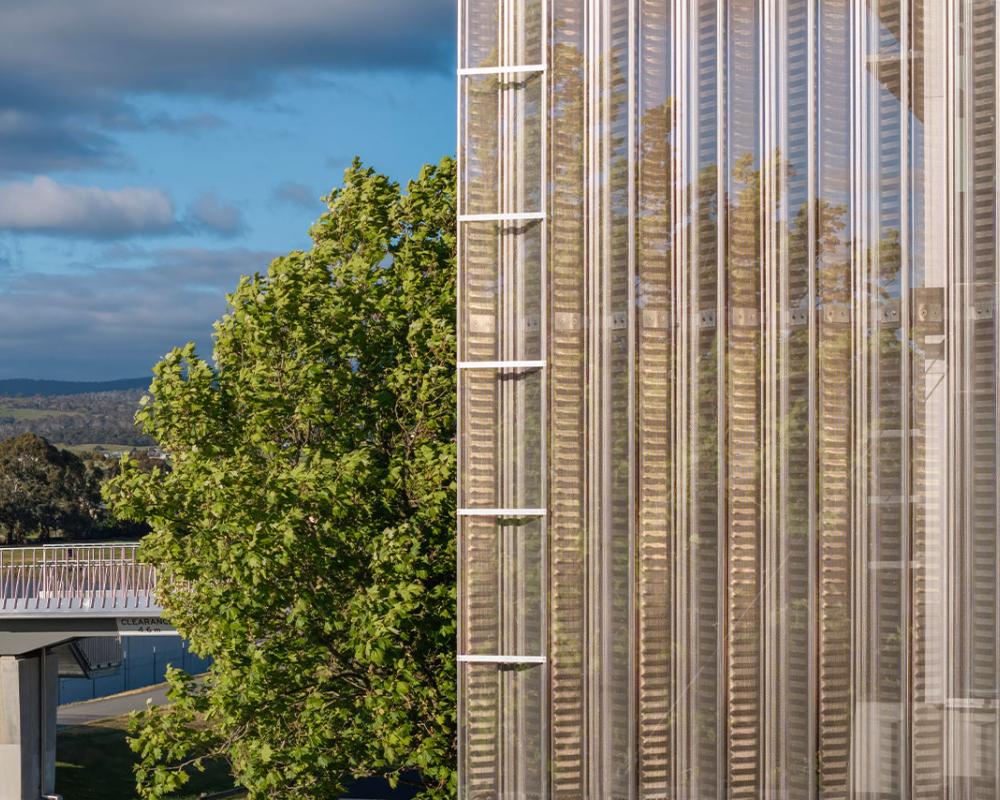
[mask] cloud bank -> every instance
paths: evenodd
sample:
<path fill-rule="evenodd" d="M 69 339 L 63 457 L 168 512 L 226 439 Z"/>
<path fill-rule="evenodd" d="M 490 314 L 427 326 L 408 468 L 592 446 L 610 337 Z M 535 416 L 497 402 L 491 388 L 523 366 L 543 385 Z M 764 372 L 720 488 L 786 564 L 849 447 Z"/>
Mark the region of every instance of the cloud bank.
<path fill-rule="evenodd" d="M 352 74 L 375 70 L 404 70 L 443 73 L 452 67 L 454 44 L 454 0 L 217 0 L 172 0 L 162 3 L 137 3 L 132 0 L 35 0 L 0 3 L 0 172 L 30 174 L 55 170 L 114 165 L 122 157 L 109 130 L 176 127 L 193 131 L 216 123 L 211 119 L 139 119 L 128 98 L 147 93 L 241 98 L 270 95 L 285 77 L 335 71 Z"/>
<path fill-rule="evenodd" d="M 246 230 L 243 214 L 237 207 L 223 200 L 214 192 L 203 193 L 193 202 L 182 220 L 177 215 L 170 197 L 161 189 L 145 187 L 130 187 L 111 189 L 60 183 L 46 176 L 40 176 L 28 181 L 0 184 L 0 232 L 41 234 L 71 238 L 98 240 L 125 239 L 144 236 L 206 234 L 226 238 L 235 237 Z"/>
<path fill-rule="evenodd" d="M 195 338 L 204 356 L 210 356 L 211 324 L 226 311 L 225 294 L 234 290 L 240 275 L 265 270 L 275 253 L 238 248 L 222 249 L 195 248 L 147 250 L 130 246 L 114 246 L 106 252 L 106 266 L 72 274 L 24 274 L 4 284 L 0 289 L 0 377 L 53 377 L 100 380 L 148 374 L 152 366 L 168 350 Z"/>

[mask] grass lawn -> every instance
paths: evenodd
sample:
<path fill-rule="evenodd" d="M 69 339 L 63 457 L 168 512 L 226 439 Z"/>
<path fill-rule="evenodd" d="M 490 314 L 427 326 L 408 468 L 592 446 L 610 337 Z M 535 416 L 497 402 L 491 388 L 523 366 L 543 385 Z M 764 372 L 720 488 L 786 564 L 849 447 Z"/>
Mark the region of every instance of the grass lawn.
<path fill-rule="evenodd" d="M 72 800 L 134 800 L 136 796 L 132 768 L 136 758 L 126 743 L 127 716 L 59 730 L 57 748 L 56 791 Z M 204 774 L 195 775 L 182 794 L 174 796 L 178 800 L 195 800 L 201 792 L 221 791 L 232 787 L 233 783 L 223 762 L 209 765 Z"/>
<path fill-rule="evenodd" d="M 31 421 L 53 417 L 80 416 L 80 412 L 51 409 L 42 409 L 0 405 L 0 418 L 11 418 L 21 421 Z"/>

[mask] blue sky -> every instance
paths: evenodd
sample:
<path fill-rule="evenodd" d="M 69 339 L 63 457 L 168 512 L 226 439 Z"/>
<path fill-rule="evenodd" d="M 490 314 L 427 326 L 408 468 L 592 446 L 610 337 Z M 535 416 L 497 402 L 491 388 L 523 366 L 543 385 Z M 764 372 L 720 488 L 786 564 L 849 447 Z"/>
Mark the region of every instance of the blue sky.
<path fill-rule="evenodd" d="M 400 182 L 413 178 L 422 164 L 454 152 L 454 0 L 169 0 L 5 0 L 0 6 L 0 378 L 108 379 L 144 375 L 169 348 L 193 339 L 209 354 L 211 323 L 225 311 L 224 295 L 244 272 L 263 271 L 274 254 L 308 246 L 307 227 L 324 209 L 318 199 L 337 183 L 354 154 Z"/>

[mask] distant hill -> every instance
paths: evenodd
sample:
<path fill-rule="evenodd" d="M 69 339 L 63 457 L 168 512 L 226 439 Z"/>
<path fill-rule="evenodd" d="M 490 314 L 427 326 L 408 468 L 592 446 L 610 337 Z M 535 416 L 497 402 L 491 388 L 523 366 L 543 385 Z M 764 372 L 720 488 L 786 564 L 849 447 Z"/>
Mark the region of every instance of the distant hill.
<path fill-rule="evenodd" d="M 60 446 L 104 445 L 106 449 L 116 450 L 153 445 L 152 441 L 135 426 L 134 418 L 140 402 L 150 384 L 150 378 L 134 378 L 109 381 L 65 381 L 22 379 L 0 380 L 0 440 L 25 434 L 34 434 Z"/>
<path fill-rule="evenodd" d="M 34 394 L 26 396 L 5 396 L 0 382 L 0 440 L 28 433 L 35 434 L 61 446 L 102 444 L 113 450 L 154 444 L 135 426 L 134 417 L 147 387 L 143 379 L 142 388 L 109 390 L 110 386 L 121 385 L 126 381 L 78 384 L 98 387 L 100 391 L 81 391 L 71 394 Z M 42 391 L 37 382 L 33 382 L 35 392 Z"/>
<path fill-rule="evenodd" d="M 109 392 L 138 389 L 143 390 L 147 389 L 151 381 L 151 377 L 142 377 L 107 381 L 68 381 L 21 379 L 0 379 L 0 396 L 13 397 L 48 397 Z"/>

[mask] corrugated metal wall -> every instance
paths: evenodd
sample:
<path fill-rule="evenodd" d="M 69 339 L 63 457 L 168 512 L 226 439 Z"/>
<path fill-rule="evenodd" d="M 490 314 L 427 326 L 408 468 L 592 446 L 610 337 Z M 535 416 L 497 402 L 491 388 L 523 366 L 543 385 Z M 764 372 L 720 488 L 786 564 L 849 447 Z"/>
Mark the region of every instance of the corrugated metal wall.
<path fill-rule="evenodd" d="M 464 798 L 867 798 L 1000 798 L 997 476 L 997 14 L 993 0 L 462 0 L 459 20 L 460 294 L 460 773 Z"/>

